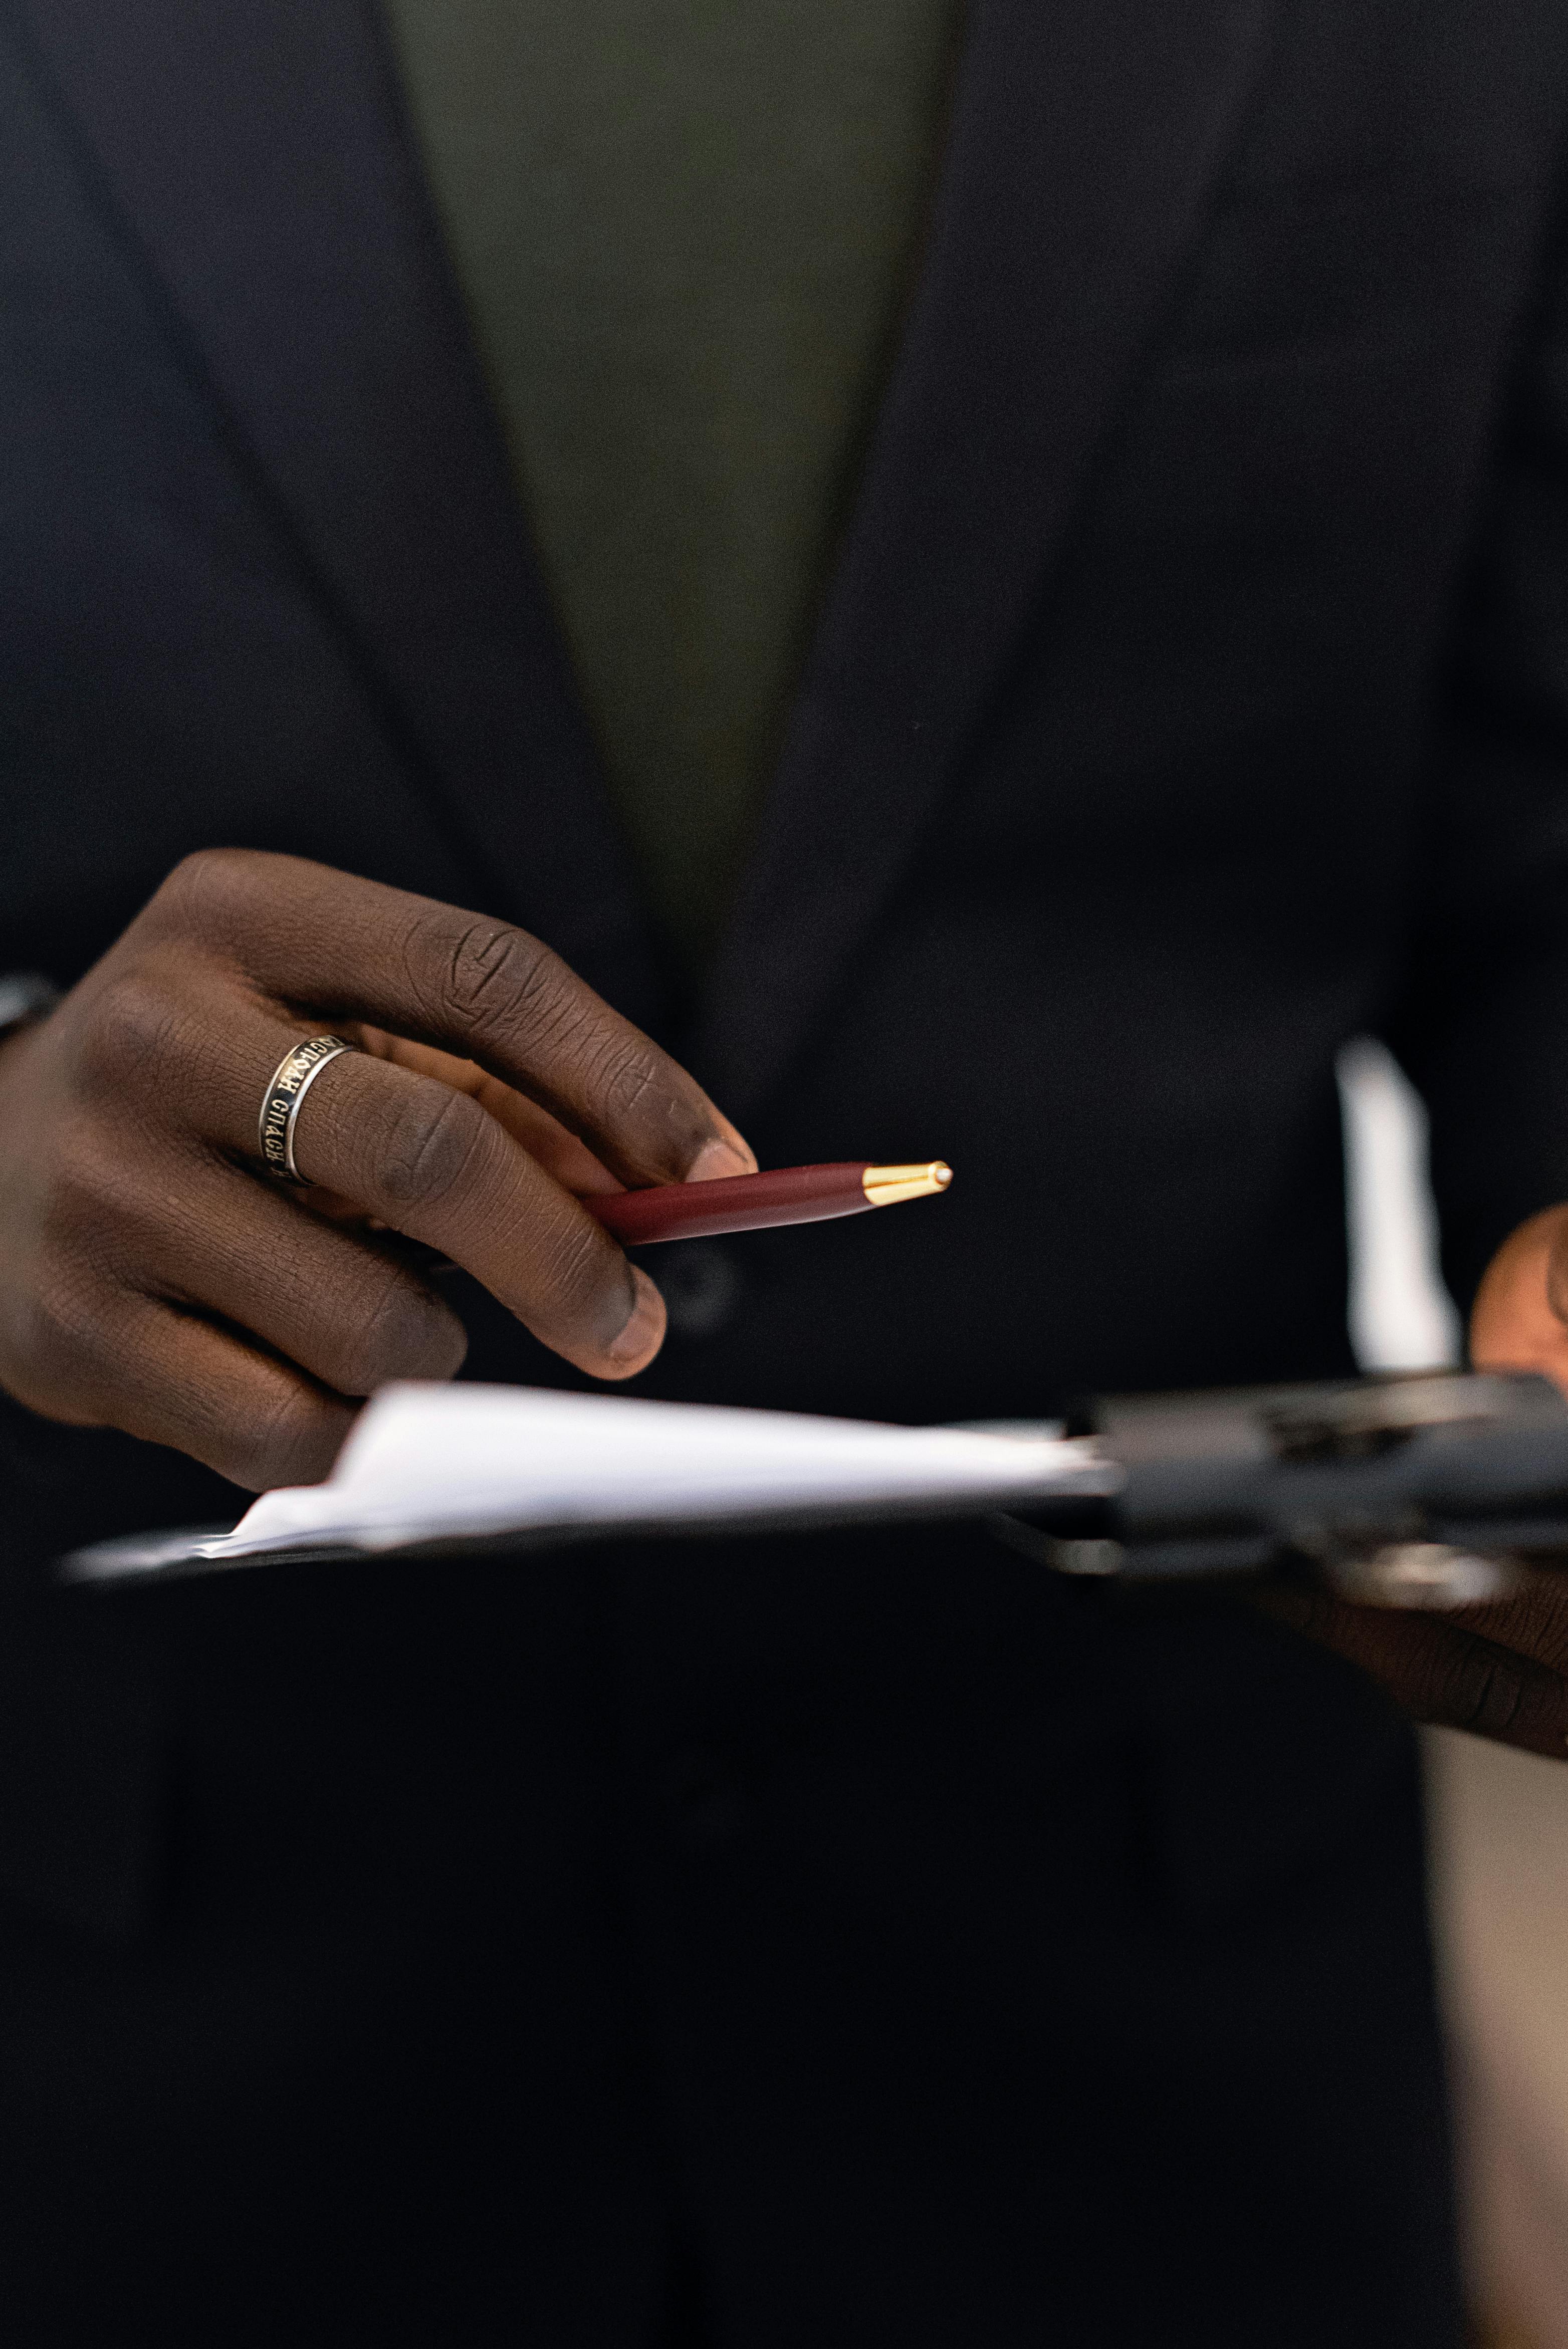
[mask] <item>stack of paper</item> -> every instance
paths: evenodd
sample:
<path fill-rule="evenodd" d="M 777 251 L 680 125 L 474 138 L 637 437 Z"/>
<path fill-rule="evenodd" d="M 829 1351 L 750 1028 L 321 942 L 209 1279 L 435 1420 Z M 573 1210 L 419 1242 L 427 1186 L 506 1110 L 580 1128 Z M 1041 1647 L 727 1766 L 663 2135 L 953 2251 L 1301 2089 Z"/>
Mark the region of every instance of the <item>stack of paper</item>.
<path fill-rule="evenodd" d="M 915 1428 L 793 1414 L 514 1388 L 410 1383 L 386 1388 L 363 1412 L 327 1483 L 264 1495 L 231 1533 L 115 1543 L 78 1554 L 72 1569 L 92 1578 L 173 1568 L 214 1567 L 304 1551 L 385 1550 L 418 1544 L 589 1529 L 826 1523 L 888 1515 L 978 1514 L 1064 1494 L 1093 1495 L 1113 1490 L 1116 1475 L 1091 1444 L 1050 1431 Z"/>

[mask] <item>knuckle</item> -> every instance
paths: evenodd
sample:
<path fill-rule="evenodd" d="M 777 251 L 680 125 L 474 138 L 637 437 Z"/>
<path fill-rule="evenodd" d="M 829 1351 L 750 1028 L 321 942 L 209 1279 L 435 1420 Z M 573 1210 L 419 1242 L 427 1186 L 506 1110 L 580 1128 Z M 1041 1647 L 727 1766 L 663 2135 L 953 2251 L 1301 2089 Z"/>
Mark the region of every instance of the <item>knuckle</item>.
<path fill-rule="evenodd" d="M 379 1161 L 378 1181 L 382 1194 L 399 1207 L 436 1208 L 464 1184 L 491 1135 L 490 1120 L 469 1096 L 457 1093 L 431 1080 L 421 1082 L 397 1114 Z"/>
<path fill-rule="evenodd" d="M 223 1473 L 245 1488 L 254 1490 L 314 1481 L 327 1472 L 344 1434 L 342 1414 L 304 1391 L 280 1384 L 255 1398 L 245 1413 L 243 1425 L 231 1429 L 223 1447 Z"/>
<path fill-rule="evenodd" d="M 468 1342 L 461 1322 L 441 1302 L 399 1273 L 392 1273 L 348 1333 L 338 1374 L 343 1392 L 368 1395 L 388 1381 L 400 1377 L 447 1378 L 460 1367 Z"/>
<path fill-rule="evenodd" d="M 90 1080 L 110 1092 L 156 1082 L 187 1061 L 194 1040 L 195 1019 L 191 1006 L 165 978 L 145 965 L 115 974 L 95 993 L 86 1024 L 83 1049 L 84 1067 Z"/>
<path fill-rule="evenodd" d="M 548 947 L 527 933 L 505 924 L 476 918 L 447 943 L 440 965 L 441 1009 L 447 1019 L 477 1037 L 513 1040 L 522 1032 L 547 1035 L 575 990 L 566 968 Z"/>
<path fill-rule="evenodd" d="M 5 1350 L 9 1361 L 36 1378 L 50 1379 L 67 1367 L 75 1355 L 75 1319 L 62 1312 L 57 1292 L 31 1289 L 8 1300 Z"/>
<path fill-rule="evenodd" d="M 549 1301 L 553 1316 L 564 1324 L 587 1327 L 596 1336 L 614 1337 L 626 1315 L 627 1277 L 622 1256 L 587 1216 L 565 1214 L 550 1219 L 535 1235 L 540 1288 Z M 601 1329 L 608 1313 L 615 1326 Z"/>
<path fill-rule="evenodd" d="M 240 903 L 251 895 L 258 857 L 252 852 L 211 847 L 188 854 L 171 872 L 151 901 L 161 916 L 172 918 L 177 926 L 220 931 Z"/>
<path fill-rule="evenodd" d="M 110 1274 L 123 1256 L 135 1252 L 119 1177 L 91 1152 L 84 1152 L 63 1165 L 54 1184 L 39 1226 L 49 1260 L 65 1270 L 65 1278 L 70 1288 Z"/>
<path fill-rule="evenodd" d="M 19 1392 L 25 1388 L 57 1402 L 82 1398 L 89 1381 L 96 1387 L 98 1368 L 113 1343 L 112 1315 L 86 1268 L 34 1285 L 7 1301 L 5 1352 Z"/>
<path fill-rule="evenodd" d="M 655 1105 L 663 1111 L 671 1106 L 667 1078 L 667 1063 L 639 1037 L 618 1035 L 603 1039 L 590 1057 L 587 1072 L 594 1091 L 613 1115 L 630 1119 Z"/>

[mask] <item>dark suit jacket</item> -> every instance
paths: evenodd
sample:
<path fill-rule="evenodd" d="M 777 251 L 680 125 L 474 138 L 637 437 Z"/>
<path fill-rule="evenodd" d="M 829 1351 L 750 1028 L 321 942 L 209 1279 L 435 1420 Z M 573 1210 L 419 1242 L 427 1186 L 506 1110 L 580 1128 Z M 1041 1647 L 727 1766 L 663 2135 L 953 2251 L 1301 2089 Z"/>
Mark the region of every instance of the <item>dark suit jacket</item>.
<path fill-rule="evenodd" d="M 184 851 L 214 842 L 283 848 L 521 919 L 688 1057 L 770 1162 L 943 1149 L 961 1173 L 943 1206 L 666 1257 L 676 1327 L 648 1392 L 918 1418 L 1045 1411 L 1069 1391 L 1333 1372 L 1347 1361 L 1335 1048 L 1366 1029 L 1392 1037 L 1428 1093 L 1452 1282 L 1462 1296 L 1507 1227 L 1568 1188 L 1568 331 L 1552 188 L 1568 131 L 1568 15 L 1523 0 L 976 0 L 928 254 L 729 946 L 700 1006 L 671 997 L 615 835 L 364 0 L 0 0 L 0 963 L 75 977 Z M 11 1413 L 0 1748 L 0 2329 L 8 2342 L 861 2344 L 1437 2344 L 1457 2332 L 1413 1768 L 1406 1733 L 1353 1675 L 1222 1608 L 1157 1611 L 1063 1594 L 978 1534 L 602 1553 L 525 1564 L 269 1573 L 112 1599 L 50 1597 L 40 1561 L 88 1532 L 233 1514 L 239 1496 L 171 1456 Z M 473 1298 L 474 1369 L 545 1378 L 553 1366 Z"/>

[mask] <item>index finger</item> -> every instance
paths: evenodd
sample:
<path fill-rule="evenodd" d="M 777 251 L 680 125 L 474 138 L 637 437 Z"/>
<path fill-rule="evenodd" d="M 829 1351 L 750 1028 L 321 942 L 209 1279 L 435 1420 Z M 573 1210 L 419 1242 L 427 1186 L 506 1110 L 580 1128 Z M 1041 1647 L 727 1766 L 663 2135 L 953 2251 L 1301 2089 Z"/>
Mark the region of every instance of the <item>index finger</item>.
<path fill-rule="evenodd" d="M 260 853 L 221 851 L 189 858 L 160 892 L 154 907 L 221 941 L 250 978 L 275 999 L 333 1021 L 358 1019 L 462 1055 L 532 1097 L 585 1141 L 619 1179 L 633 1185 L 754 1172 L 756 1162 L 748 1146 L 685 1069 L 602 999 L 542 942 L 512 925 L 301 860 Z"/>

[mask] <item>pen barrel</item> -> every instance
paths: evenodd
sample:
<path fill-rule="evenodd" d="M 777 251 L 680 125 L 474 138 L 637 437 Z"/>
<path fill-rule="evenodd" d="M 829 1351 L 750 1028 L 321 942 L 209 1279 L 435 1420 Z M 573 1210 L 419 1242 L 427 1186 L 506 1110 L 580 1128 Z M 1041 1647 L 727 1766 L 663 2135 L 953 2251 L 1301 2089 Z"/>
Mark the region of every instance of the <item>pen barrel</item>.
<path fill-rule="evenodd" d="M 846 1162 L 776 1170 L 750 1175 L 584 1196 L 582 1203 L 623 1246 L 634 1247 L 829 1219 L 870 1209 L 863 1181 L 867 1162 Z"/>

